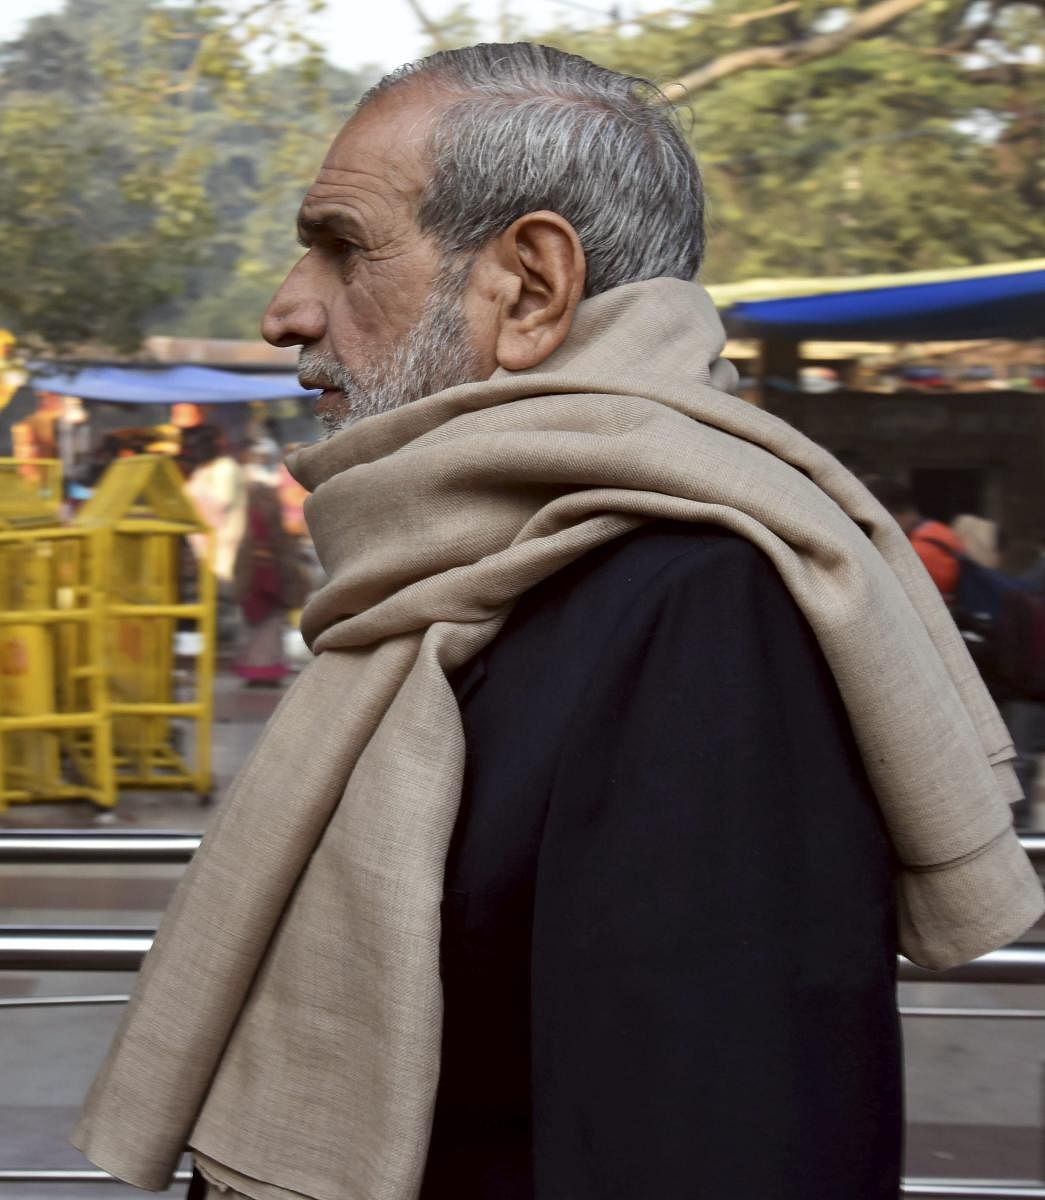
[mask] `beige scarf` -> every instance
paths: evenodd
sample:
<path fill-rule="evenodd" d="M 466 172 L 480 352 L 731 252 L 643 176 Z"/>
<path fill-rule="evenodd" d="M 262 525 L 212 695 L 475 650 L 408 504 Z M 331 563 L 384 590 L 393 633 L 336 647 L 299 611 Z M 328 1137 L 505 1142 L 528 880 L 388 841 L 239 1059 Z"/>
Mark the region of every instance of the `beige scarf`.
<path fill-rule="evenodd" d="M 784 423 L 726 393 L 736 374 L 718 359 L 724 335 L 710 300 L 696 284 L 659 279 L 617 289 L 582 304 L 567 343 L 540 368 L 459 387 L 357 425 L 298 455 L 294 472 L 313 493 L 306 512 L 329 581 L 306 608 L 304 627 L 318 656 L 291 688 L 218 814 L 167 913 L 108 1061 L 92 1089 L 75 1141 L 96 1164 L 141 1187 L 162 1188 L 187 1143 L 258 1196 L 342 1200 L 413 1200 L 422 1176 L 440 1065 L 439 907 L 445 854 L 458 807 L 464 749 L 459 713 L 447 675 L 490 643 L 519 595 L 575 558 L 653 518 L 715 522 L 751 540 L 770 557 L 813 629 L 834 674 L 899 858 L 903 949 L 916 962 L 941 969 L 1017 937 L 1042 911 L 1041 889 L 1013 833 L 1007 801 L 1016 796 L 1009 738 L 932 584 L 895 522 L 831 456 Z"/>

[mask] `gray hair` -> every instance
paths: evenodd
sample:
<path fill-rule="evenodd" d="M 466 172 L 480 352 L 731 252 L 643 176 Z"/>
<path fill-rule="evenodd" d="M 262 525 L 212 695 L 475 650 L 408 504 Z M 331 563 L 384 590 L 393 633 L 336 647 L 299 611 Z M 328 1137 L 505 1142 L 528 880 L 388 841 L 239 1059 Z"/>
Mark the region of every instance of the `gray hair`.
<path fill-rule="evenodd" d="M 533 43 L 487 44 L 440 52 L 388 74 L 361 99 L 361 106 L 404 83 L 423 78 L 459 95 L 434 121 L 428 149 L 433 167 L 417 213 L 420 228 L 434 236 L 446 254 L 474 254 L 521 216 L 537 210 L 553 210 L 573 225 L 587 260 L 585 296 L 595 295 L 626 283 L 663 276 L 692 279 L 704 254 L 704 195 L 700 173 L 669 104 L 650 81 L 605 69 L 579 56 Z"/>

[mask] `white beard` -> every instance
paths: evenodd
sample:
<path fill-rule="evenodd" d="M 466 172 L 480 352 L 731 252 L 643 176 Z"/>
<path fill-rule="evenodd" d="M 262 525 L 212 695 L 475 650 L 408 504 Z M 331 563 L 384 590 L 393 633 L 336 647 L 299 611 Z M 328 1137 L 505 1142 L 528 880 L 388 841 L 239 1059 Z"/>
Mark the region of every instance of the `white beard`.
<path fill-rule="evenodd" d="M 342 392 L 342 400 L 318 415 L 329 435 L 361 419 L 386 412 L 458 384 L 477 380 L 480 376 L 479 355 L 472 344 L 461 300 L 472 268 L 472 260 L 455 266 L 444 262 L 427 297 L 419 320 L 382 361 L 351 370 L 327 352 L 304 348 L 299 355 L 298 374 L 313 384 Z"/>

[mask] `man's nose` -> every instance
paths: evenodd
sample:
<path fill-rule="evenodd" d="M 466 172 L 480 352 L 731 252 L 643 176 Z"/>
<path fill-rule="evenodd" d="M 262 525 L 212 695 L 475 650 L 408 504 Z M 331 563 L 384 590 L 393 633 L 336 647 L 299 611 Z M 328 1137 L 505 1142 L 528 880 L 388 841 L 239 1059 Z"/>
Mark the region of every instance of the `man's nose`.
<path fill-rule="evenodd" d="M 310 284 L 308 271 L 304 269 L 307 255 L 290 272 L 269 303 L 261 323 L 261 334 L 271 345 L 283 347 L 312 344 L 320 340 L 326 332 L 326 310 L 321 298 Z"/>

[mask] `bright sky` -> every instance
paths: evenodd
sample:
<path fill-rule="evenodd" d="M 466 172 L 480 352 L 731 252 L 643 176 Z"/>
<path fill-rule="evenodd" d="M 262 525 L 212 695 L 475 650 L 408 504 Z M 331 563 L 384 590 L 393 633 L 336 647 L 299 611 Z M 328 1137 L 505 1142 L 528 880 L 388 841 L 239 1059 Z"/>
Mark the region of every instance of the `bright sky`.
<path fill-rule="evenodd" d="M 309 27 L 328 48 L 328 57 L 340 66 L 353 67 L 370 62 L 389 69 L 418 56 L 423 46 L 417 22 L 405 0 L 328 0 L 327 11 Z M 470 0 L 469 9 L 483 25 L 483 35 L 492 40 L 497 38 L 498 20 L 503 8 L 517 15 L 523 13 L 527 31 L 538 31 L 560 22 L 577 27 L 602 24 L 615 15 L 627 17 L 664 6 L 664 0 L 489 0 Z M 0 0 L 0 42 L 16 37 L 31 17 L 62 9 L 64 0 Z M 455 0 L 423 0 L 424 11 L 435 20 L 455 7 Z M 121 0 L 110 0 L 117 8 Z"/>

